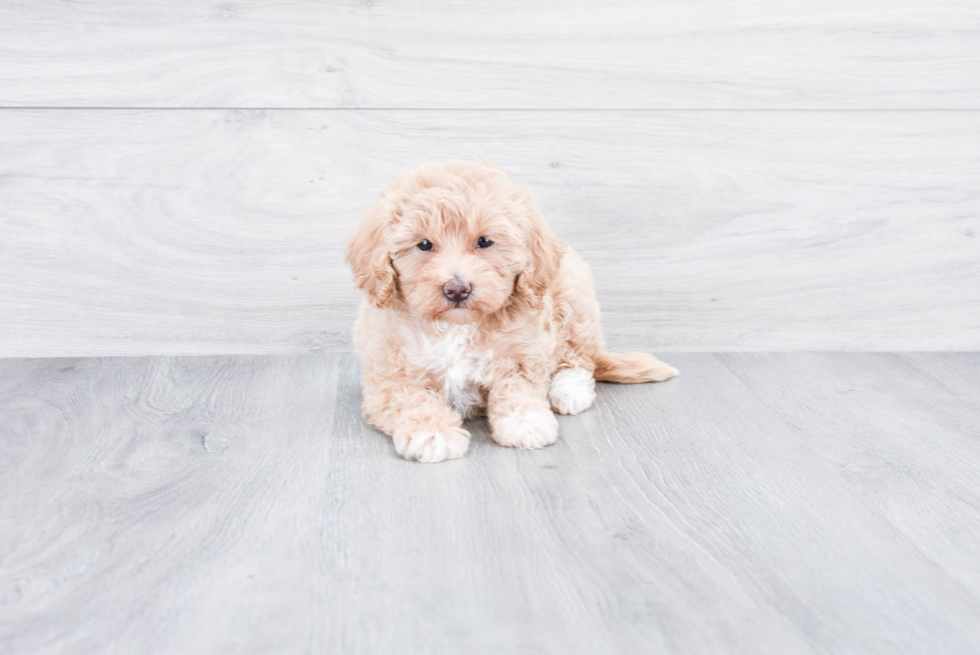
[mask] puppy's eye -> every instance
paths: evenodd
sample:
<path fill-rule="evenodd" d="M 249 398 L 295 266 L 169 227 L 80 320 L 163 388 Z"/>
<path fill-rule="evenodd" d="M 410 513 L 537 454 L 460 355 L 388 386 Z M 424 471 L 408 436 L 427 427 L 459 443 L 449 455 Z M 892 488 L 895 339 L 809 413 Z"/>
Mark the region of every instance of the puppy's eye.
<path fill-rule="evenodd" d="M 485 237 L 480 236 L 477 242 L 477 248 L 487 248 L 493 245 L 493 241 Z"/>
<path fill-rule="evenodd" d="M 425 251 L 429 251 L 433 249 L 433 244 L 429 240 L 426 239 L 417 244 L 417 246 L 420 250 Z"/>

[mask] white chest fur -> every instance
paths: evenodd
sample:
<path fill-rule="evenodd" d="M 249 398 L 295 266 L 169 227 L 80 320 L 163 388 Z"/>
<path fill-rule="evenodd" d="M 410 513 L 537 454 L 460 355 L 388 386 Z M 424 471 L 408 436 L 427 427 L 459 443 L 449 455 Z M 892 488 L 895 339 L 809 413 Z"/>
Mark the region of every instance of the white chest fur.
<path fill-rule="evenodd" d="M 436 335 L 417 334 L 407 345 L 409 362 L 432 373 L 442 382 L 442 389 L 448 404 L 465 418 L 473 417 L 484 405 L 482 390 L 486 383 L 485 374 L 487 364 L 492 356 L 492 352 L 478 348 L 472 344 L 476 326 L 436 323 Z"/>

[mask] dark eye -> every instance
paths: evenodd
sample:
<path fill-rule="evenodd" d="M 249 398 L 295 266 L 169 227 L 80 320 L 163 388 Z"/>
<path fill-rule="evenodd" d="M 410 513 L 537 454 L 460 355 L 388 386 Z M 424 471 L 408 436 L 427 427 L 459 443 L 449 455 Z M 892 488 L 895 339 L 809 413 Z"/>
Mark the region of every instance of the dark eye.
<path fill-rule="evenodd" d="M 429 251 L 433 249 L 433 244 L 429 240 L 426 239 L 417 244 L 417 246 L 420 250 L 425 251 Z"/>
<path fill-rule="evenodd" d="M 477 242 L 477 248 L 487 248 L 493 245 L 493 241 L 485 237 L 480 236 Z"/>

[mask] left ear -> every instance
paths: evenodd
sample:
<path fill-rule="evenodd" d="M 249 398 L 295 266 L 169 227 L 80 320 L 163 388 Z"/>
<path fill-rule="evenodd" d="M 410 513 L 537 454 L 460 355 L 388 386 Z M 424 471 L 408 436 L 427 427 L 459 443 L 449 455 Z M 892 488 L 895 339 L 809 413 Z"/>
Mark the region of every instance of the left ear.
<path fill-rule="evenodd" d="M 395 274 L 384 238 L 384 231 L 387 225 L 397 217 L 397 207 L 387 198 L 381 198 L 365 214 L 358 229 L 350 238 L 346 253 L 346 258 L 354 273 L 356 286 L 365 293 L 370 302 L 383 309 L 388 306 L 396 291 Z"/>
<path fill-rule="evenodd" d="M 517 294 L 527 299 L 533 307 L 540 308 L 545 294 L 551 286 L 558 272 L 562 258 L 567 248 L 541 216 L 535 207 L 533 208 L 530 222 L 527 246 L 528 258 L 527 264 L 518 276 L 515 286 Z"/>

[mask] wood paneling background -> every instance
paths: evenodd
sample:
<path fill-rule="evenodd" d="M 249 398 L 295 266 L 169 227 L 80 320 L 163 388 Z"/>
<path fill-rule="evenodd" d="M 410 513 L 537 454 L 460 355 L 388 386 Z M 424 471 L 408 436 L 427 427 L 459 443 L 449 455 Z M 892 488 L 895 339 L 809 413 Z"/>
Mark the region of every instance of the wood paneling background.
<path fill-rule="evenodd" d="M 341 255 L 344 238 L 393 173 L 420 160 L 488 156 L 533 190 L 552 224 L 592 265 L 612 347 L 664 350 L 980 350 L 980 6 L 966 2 L 828 2 L 502 3 L 118 3 L 99 0 L 82 4 L 6 2 L 0 6 L 0 356 L 298 352 L 346 350 L 357 297 Z"/>
<path fill-rule="evenodd" d="M 46 0 L 5 0 L 0 6 L 0 100 L 4 106 L 455 108 L 858 108 L 980 108 L 980 6 L 973 0 L 613 0 L 498 0 L 491 2 L 438 0 L 294 1 L 290 2 L 181 0 L 57 2 Z"/>

